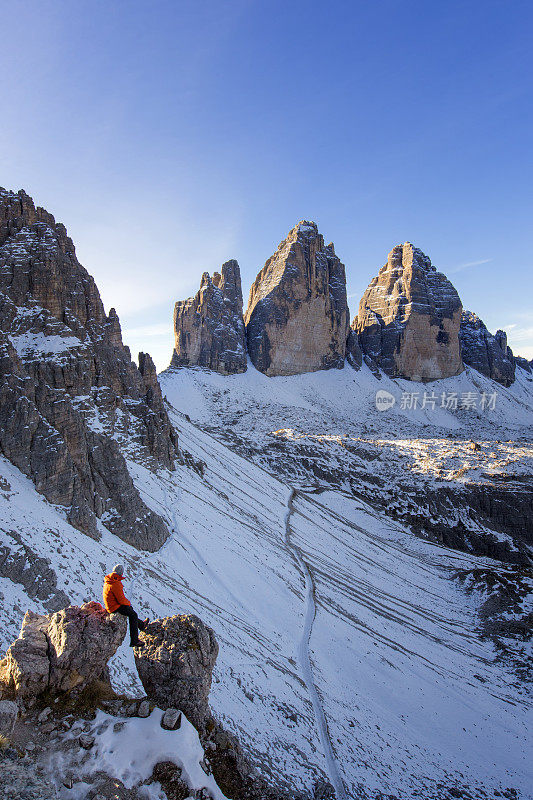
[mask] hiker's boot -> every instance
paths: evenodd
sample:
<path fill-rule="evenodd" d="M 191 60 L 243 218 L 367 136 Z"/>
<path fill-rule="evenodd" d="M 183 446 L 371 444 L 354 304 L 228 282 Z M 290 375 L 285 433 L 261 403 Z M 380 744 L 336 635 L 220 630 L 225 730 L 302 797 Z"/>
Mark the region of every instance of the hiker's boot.
<path fill-rule="evenodd" d="M 139 649 L 143 649 L 145 645 L 139 640 L 136 642 L 134 642 L 130 643 L 130 647 Z"/>

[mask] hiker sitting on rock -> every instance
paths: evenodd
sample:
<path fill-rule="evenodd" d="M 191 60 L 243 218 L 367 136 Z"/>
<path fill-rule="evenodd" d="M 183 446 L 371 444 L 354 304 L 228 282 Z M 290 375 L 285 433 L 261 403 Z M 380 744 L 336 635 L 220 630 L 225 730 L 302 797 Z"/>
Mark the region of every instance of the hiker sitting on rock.
<path fill-rule="evenodd" d="M 124 577 L 124 567 L 119 564 L 114 566 L 112 573 L 105 575 L 103 591 L 103 597 L 106 610 L 110 613 L 118 613 L 129 618 L 130 641 L 130 647 L 144 648 L 144 644 L 139 639 L 138 633 L 140 628 L 142 632 L 148 623 L 148 619 L 143 620 L 139 620 L 137 613 L 134 610 L 129 600 L 125 597 L 122 585 L 122 581 Z"/>

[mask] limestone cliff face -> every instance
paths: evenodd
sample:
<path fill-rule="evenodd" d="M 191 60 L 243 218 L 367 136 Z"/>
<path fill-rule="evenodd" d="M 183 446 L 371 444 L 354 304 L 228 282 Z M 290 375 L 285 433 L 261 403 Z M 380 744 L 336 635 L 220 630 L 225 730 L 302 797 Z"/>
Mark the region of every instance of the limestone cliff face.
<path fill-rule="evenodd" d="M 141 371 L 132 363 L 129 349 L 123 345 L 118 317 L 113 309 L 106 315 L 94 280 L 78 262 L 73 244 L 64 227 L 23 192 L 0 191 L 0 452 L 31 479 L 48 500 L 67 507 L 69 522 L 91 536 L 98 537 L 98 518 L 117 536 L 140 548 L 157 549 L 169 534 L 163 521 L 144 504 L 129 475 L 124 455 L 155 467 L 172 467 L 178 442 L 166 415 L 151 358 L 141 353 Z"/>
<path fill-rule="evenodd" d="M 174 315 L 175 346 L 171 364 L 175 367 L 196 365 L 208 368 L 224 374 L 243 373 L 247 368 L 247 362 L 243 316 L 243 300 L 239 265 L 234 259 L 224 263 L 219 274 L 215 272 L 212 279 L 207 272 L 203 274 L 199 290 L 194 297 L 176 303 Z"/>
<path fill-rule="evenodd" d="M 252 361 L 257 369 L 270 376 L 299 374 L 324 369 L 343 368 L 349 327 L 349 315 L 346 293 L 345 267 L 335 253 L 333 243 L 326 246 L 314 222 L 302 221 L 295 226 L 260 272 L 251 288 L 245 319 L 248 349 Z"/>
<path fill-rule="evenodd" d="M 357 334 L 364 353 L 369 356 L 390 376 L 426 381 L 457 375 L 463 371 L 459 340 L 462 306 L 457 292 L 449 280 L 432 265 L 430 259 L 409 242 L 395 247 L 389 254 L 387 262 L 369 285 L 361 300 L 358 313 L 351 326 Z"/>
<path fill-rule="evenodd" d="M 481 319 L 471 311 L 463 311 L 460 329 L 460 337 L 462 356 L 464 363 L 469 365 L 488 377 L 506 386 L 511 385 L 515 378 L 515 361 L 512 351 L 507 345 L 507 334 L 499 329 L 494 336 L 490 333 Z"/>

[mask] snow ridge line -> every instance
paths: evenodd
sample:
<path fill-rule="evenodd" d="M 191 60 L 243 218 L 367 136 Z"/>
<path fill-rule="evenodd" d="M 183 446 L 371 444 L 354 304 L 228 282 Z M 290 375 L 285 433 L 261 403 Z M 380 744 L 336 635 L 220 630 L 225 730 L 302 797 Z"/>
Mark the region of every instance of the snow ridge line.
<path fill-rule="evenodd" d="M 337 800 L 348 800 L 343 780 L 340 774 L 329 732 L 325 713 L 314 680 L 309 645 L 316 613 L 315 586 L 309 566 L 305 561 L 301 551 L 291 540 L 290 518 L 293 512 L 293 502 L 297 493 L 295 489 L 290 489 L 287 505 L 287 512 L 285 518 L 285 543 L 297 564 L 304 579 L 306 594 L 306 610 L 302 635 L 298 648 L 298 658 L 302 677 L 308 691 L 312 703 L 319 736 L 326 762 L 329 779 L 334 789 Z"/>

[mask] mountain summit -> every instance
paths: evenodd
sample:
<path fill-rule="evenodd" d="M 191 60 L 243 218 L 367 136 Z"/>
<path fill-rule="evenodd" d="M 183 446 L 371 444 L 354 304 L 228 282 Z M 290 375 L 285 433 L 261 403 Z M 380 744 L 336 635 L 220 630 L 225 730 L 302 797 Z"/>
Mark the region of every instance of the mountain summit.
<path fill-rule="evenodd" d="M 290 232 L 259 273 L 251 289 L 245 319 L 249 354 L 255 367 L 269 376 L 297 374 L 335 367 L 343 368 L 349 323 L 349 315 L 346 293 L 345 267 L 335 253 L 333 244 L 326 245 L 314 222 L 300 221 Z"/>
<path fill-rule="evenodd" d="M 392 249 L 385 264 L 369 285 L 360 302 L 358 314 L 353 321 L 352 328 L 359 336 L 364 353 L 371 357 L 388 375 L 416 380 L 434 380 L 459 374 L 463 369 L 459 340 L 462 305 L 458 293 L 448 279 L 433 266 L 430 259 L 421 250 L 407 242 Z"/>
<path fill-rule="evenodd" d="M 0 377 L 2 381 L 0 400 L 0 447 L 3 454 L 28 477 L 48 500 L 66 508 L 70 523 L 93 537 L 101 536 L 101 523 L 118 536 L 140 548 L 158 549 L 169 534 L 163 520 L 145 505 L 131 479 L 119 441 L 124 444 L 132 457 L 141 458 L 146 465 L 172 467 L 178 442 L 165 412 L 151 357 L 141 353 L 142 372 L 132 363 L 129 349 L 123 345 L 119 320 L 114 308 L 106 315 L 95 281 L 80 264 L 66 229 L 22 191 L 15 193 L 0 189 Z"/>

